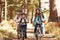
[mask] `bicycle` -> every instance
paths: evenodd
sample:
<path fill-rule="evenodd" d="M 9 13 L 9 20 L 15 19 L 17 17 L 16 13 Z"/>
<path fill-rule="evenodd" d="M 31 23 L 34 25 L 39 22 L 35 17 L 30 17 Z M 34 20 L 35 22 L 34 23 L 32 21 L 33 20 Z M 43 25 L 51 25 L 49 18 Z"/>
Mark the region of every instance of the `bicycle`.
<path fill-rule="evenodd" d="M 39 38 L 38 39 L 40 33 L 40 39 L 41 40 L 41 31 L 39 25 L 37 25 L 37 29 L 35 34 L 36 40 L 38 40 Z"/>
<path fill-rule="evenodd" d="M 18 35 L 16 36 L 18 36 L 18 40 L 24 40 L 24 36 L 25 34 L 23 30 L 23 29 L 22 27 Z"/>
<path fill-rule="evenodd" d="M 20 40 L 24 40 L 25 39 L 25 35 L 24 26 L 26 25 L 23 25 L 19 28 L 21 28 L 20 35 Z M 26 21 L 26 23 L 27 23 L 27 22 Z"/>

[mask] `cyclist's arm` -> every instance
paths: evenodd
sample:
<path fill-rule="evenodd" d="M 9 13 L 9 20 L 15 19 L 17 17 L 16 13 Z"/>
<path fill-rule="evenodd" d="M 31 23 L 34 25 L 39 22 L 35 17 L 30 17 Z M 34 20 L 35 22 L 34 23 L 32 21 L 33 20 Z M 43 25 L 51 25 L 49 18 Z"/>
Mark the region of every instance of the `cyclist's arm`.
<path fill-rule="evenodd" d="M 35 18 L 34 16 L 32 19 L 32 23 L 34 27 L 34 22 Z"/>
<path fill-rule="evenodd" d="M 29 21 L 26 17 L 25 20 L 26 18 L 26 23 L 29 23 Z"/>
<path fill-rule="evenodd" d="M 46 17 L 43 13 L 44 17 L 43 19 L 42 17 L 42 22 L 45 23 L 46 19 Z"/>

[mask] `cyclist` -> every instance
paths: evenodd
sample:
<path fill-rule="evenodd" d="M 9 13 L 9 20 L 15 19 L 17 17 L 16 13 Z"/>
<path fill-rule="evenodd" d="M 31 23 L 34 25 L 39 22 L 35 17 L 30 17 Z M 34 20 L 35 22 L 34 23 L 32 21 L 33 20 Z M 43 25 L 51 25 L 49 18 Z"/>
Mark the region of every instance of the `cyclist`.
<path fill-rule="evenodd" d="M 25 34 L 24 33 L 24 38 L 27 38 L 27 34 L 26 29 L 27 31 L 27 25 L 28 21 L 25 13 L 22 13 L 22 15 L 19 23 L 21 26 L 19 27 L 23 29 L 21 30 L 23 30 Z"/>
<path fill-rule="evenodd" d="M 17 26 L 17 31 L 18 39 L 20 39 L 20 35 L 19 37 L 20 33 L 20 27 L 19 23 L 21 16 L 21 14 L 19 13 L 15 16 L 14 20 L 17 24 L 18 28 Z"/>
<path fill-rule="evenodd" d="M 33 23 L 35 27 L 34 32 L 35 33 L 36 33 L 37 27 L 38 24 L 41 30 L 41 34 L 43 34 L 41 36 L 45 35 L 45 33 L 44 24 L 43 24 L 45 21 L 45 15 L 44 17 L 43 13 L 41 13 L 39 8 L 36 9 L 35 17 L 33 19 Z M 40 20 L 40 24 L 39 22 Z"/>

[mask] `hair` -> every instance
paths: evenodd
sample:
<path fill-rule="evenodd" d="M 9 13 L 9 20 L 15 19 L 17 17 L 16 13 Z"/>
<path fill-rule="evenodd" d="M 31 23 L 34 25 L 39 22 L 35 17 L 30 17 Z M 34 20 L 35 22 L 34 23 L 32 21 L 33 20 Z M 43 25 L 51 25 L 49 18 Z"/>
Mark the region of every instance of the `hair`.
<path fill-rule="evenodd" d="M 39 9 L 36 9 L 35 18 L 37 16 L 41 17 L 41 13 Z M 37 10 L 39 10 L 39 13 L 37 13 Z"/>
<path fill-rule="evenodd" d="M 20 14 L 22 15 L 26 15 L 25 16 L 27 19 L 27 15 L 24 13 Z"/>
<path fill-rule="evenodd" d="M 43 12 L 40 11 L 40 9 L 36 9 L 35 18 L 36 16 L 41 17 L 41 15 L 43 19 L 44 17 Z M 37 13 L 37 10 L 39 10 L 39 13 Z"/>

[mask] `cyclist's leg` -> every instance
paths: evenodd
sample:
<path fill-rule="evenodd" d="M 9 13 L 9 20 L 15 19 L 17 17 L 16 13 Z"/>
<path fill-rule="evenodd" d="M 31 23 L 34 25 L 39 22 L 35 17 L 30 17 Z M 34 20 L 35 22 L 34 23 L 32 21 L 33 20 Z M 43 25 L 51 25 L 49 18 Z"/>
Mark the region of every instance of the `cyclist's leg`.
<path fill-rule="evenodd" d="M 44 27 L 41 23 L 40 28 L 41 32 L 41 36 L 44 36 Z"/>
<path fill-rule="evenodd" d="M 25 27 L 25 38 L 27 38 L 27 24 Z"/>
<path fill-rule="evenodd" d="M 25 24 L 23 29 L 24 31 L 24 37 L 27 38 L 27 31 L 26 33 L 27 26 Z"/>
<path fill-rule="evenodd" d="M 41 24 L 39 25 L 40 29 L 42 35 L 43 34 L 43 30 L 42 29 Z"/>
<path fill-rule="evenodd" d="M 36 24 L 35 29 L 35 34 L 36 40 L 38 40 L 38 24 Z"/>
<path fill-rule="evenodd" d="M 44 24 L 43 22 L 41 26 L 42 30 L 42 34 L 45 35 L 45 31 Z"/>
<path fill-rule="evenodd" d="M 39 25 L 40 29 L 40 36 L 44 36 L 41 34 L 43 33 L 42 29 L 41 24 Z"/>
<path fill-rule="evenodd" d="M 37 28 L 37 24 L 36 26 L 35 24 L 34 33 L 36 33 Z"/>
<path fill-rule="evenodd" d="M 20 34 L 19 32 L 20 35 L 20 39 L 22 35 L 22 24 L 19 28 Z"/>
<path fill-rule="evenodd" d="M 20 39 L 19 35 L 19 31 L 17 29 L 17 33 L 18 39 Z"/>

